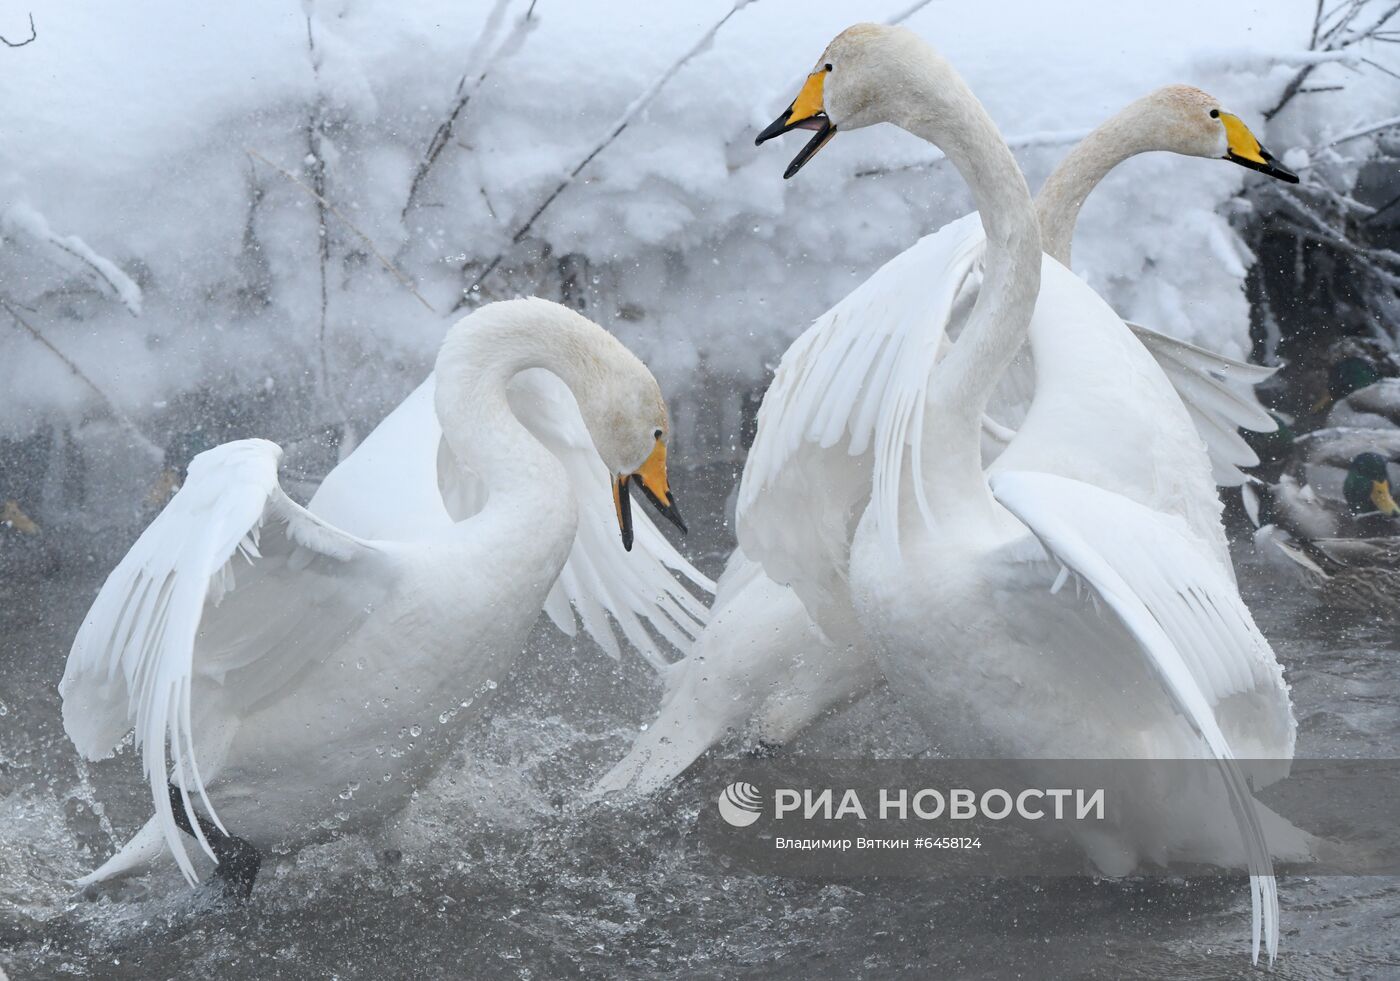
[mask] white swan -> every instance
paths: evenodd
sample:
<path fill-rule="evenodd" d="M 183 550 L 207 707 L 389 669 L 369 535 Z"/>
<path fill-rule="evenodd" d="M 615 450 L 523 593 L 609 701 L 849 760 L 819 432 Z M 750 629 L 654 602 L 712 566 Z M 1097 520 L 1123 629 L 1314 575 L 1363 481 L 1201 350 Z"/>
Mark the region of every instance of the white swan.
<path fill-rule="evenodd" d="M 636 476 L 664 511 L 672 508 L 666 473 L 667 415 L 656 383 L 643 364 L 599 326 L 555 303 L 532 299 L 491 304 L 451 328 L 440 351 L 431 401 L 441 428 L 377 432 L 366 445 L 365 458 L 342 473 L 321 516 L 295 505 L 278 486 L 279 447 L 262 439 L 228 443 L 196 457 L 184 485 L 109 576 L 77 634 L 61 686 L 65 728 L 79 751 L 91 760 L 109 756 L 133 727 L 157 812 L 126 846 L 80 885 L 144 867 L 167 847 L 191 883 L 197 875 L 180 837 L 183 829 L 218 863 L 216 874 L 245 892 L 252 887 L 261 849 L 277 843 L 297 844 L 374 820 L 397 807 L 452 750 L 462 729 L 479 715 L 489 683 L 507 673 L 575 545 L 579 518 L 574 493 L 596 495 L 630 537 L 628 485 Z M 601 460 L 589 486 L 574 489 L 560 460 L 520 424 L 507 394 L 514 378 L 536 369 L 552 373 L 566 387 Z M 442 523 L 426 489 L 437 484 L 376 471 L 395 436 L 437 448 L 439 433 L 452 471 L 470 461 L 471 474 L 447 474 L 447 483 L 480 489 L 466 520 Z M 359 500 L 402 512 L 380 522 L 359 514 L 366 538 L 336 526 L 325 515 L 355 512 L 355 494 L 343 484 L 359 480 L 405 491 L 397 502 L 362 493 Z M 682 623 L 685 611 L 675 602 L 653 598 L 652 603 Z"/>
<path fill-rule="evenodd" d="M 971 187 L 986 234 L 981 284 L 960 336 L 930 375 L 939 335 L 972 268 L 965 251 L 974 222 L 969 219 L 921 292 L 931 330 L 898 335 L 886 382 L 870 388 L 875 422 L 873 492 L 851 542 L 849 574 L 857 625 L 875 646 L 887 679 L 946 753 L 1022 760 L 1034 772 L 1034 758 L 1203 757 L 1217 762 L 1243 837 L 1251 879 L 1256 959 L 1261 933 L 1272 958 L 1277 946 L 1277 897 L 1269 850 L 1235 752 L 1278 760 L 1292 755 L 1294 723 L 1280 668 L 1234 588 L 1207 457 L 1185 409 L 1155 362 L 1100 298 L 1054 260 L 1042 256 L 1034 207 L 1014 159 L 986 113 L 951 67 L 907 30 L 860 25 L 834 39 L 779 129 L 812 123 L 819 133 L 794 163 L 799 166 L 836 131 L 889 122 L 940 145 Z M 1178 826 L 1158 820 L 1176 804 L 1145 784 L 1127 801 L 1138 809 L 1081 843 L 1099 867 L 1119 872 L 1141 861 L 1229 854 L 1231 829 L 1204 828 L 1205 840 L 1178 840 Z M 987 477 L 981 462 L 980 432 L 992 391 L 1029 334 L 1036 390 L 1024 420 Z M 914 315 L 901 306 L 880 317 L 898 332 Z M 1230 132 L 1221 126 L 1214 140 L 1222 156 L 1229 150 Z M 1072 573 L 1076 590 L 1061 588 Z"/>
<path fill-rule="evenodd" d="M 697 640 L 691 656 L 662 670 L 666 687 L 659 715 L 598 785 L 599 792 L 650 792 L 666 784 L 729 732 L 749 731 L 764 741 L 785 742 L 827 710 L 857 697 L 881 680 L 872 655 L 858 639 L 832 646 L 792 590 L 770 578 L 740 550 L 734 554 L 716 592 L 712 621 Z M 820 419 L 776 415 L 766 410 L 746 469 L 739 513 L 741 538 L 763 555 L 764 528 L 791 528 L 813 512 L 804 505 L 825 504 L 832 538 L 825 553 L 839 569 L 853 526 L 842 516 L 862 511 L 869 500 L 869 454 L 850 456 L 851 416 L 825 402 L 812 403 Z M 1258 170 L 1261 164 L 1247 155 L 1259 142 L 1211 96 L 1188 86 L 1172 84 L 1133 102 L 1082 140 L 1049 177 L 1036 199 L 1044 250 L 1067 267 L 1079 210 L 1087 197 L 1112 168 L 1134 155 L 1158 150 L 1213 159 L 1242 159 Z M 1236 362 L 1137 325 L 1129 325 L 1175 387 L 1209 451 L 1217 483 L 1239 483 L 1239 469 L 1259 462 L 1235 430 L 1239 427 L 1267 431 L 1275 425 L 1252 392 L 1274 370 Z M 825 335 L 849 324 L 853 346 L 875 311 L 901 299 L 939 259 L 947 229 L 921 241 L 877 273 L 853 295 L 820 319 L 786 356 L 767 398 L 788 406 L 811 377 Z M 984 464 L 999 454 L 1015 431 L 984 421 Z M 1011 398 L 1022 403 L 1034 388 L 1034 377 L 1018 377 Z M 1001 412 L 1023 418 L 1025 405 L 1001 405 Z M 836 374 L 851 364 L 835 358 L 825 364 Z M 866 398 L 867 388 L 844 395 L 848 402 Z M 1238 150 L 1221 149 L 1221 134 L 1237 143 Z M 1293 177 L 1265 160 L 1272 176 Z M 808 564 L 825 559 L 806 552 L 798 561 Z M 802 476 L 790 478 L 793 457 Z M 879 360 L 877 348 L 864 364 Z M 750 520 L 755 507 L 764 517 Z M 766 480 L 782 482 L 771 491 Z"/>

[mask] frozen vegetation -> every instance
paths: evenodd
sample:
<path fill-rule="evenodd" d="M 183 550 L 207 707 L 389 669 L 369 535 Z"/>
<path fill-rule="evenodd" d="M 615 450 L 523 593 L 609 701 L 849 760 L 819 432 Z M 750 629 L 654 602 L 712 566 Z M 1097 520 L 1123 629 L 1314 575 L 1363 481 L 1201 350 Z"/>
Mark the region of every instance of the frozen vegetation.
<path fill-rule="evenodd" d="M 163 450 L 177 467 L 206 444 L 250 432 L 324 447 L 308 466 L 312 478 L 422 378 L 446 326 L 468 305 L 525 292 L 561 299 L 608 324 L 653 367 L 672 401 L 684 463 L 730 457 L 748 406 L 790 338 L 887 258 L 971 205 L 956 174 L 919 141 L 888 128 L 836 143 L 794 183 L 781 181 L 785 153 L 756 151 L 751 136 L 787 99 L 813 52 L 853 17 L 900 18 L 911 4 L 716 0 L 641 6 L 621 0 L 391 4 L 382 0 L 257 0 L 223 7 L 145 0 L 114 15 L 67 2 L 36 10 L 37 40 L 0 51 L 7 132 L 0 146 L 0 428 L 6 497 L 45 498 L 30 508 L 100 517 L 110 488 L 143 482 Z M 1384 37 L 1358 41 L 1371 11 L 1318 47 L 1312 1 L 1283 0 L 1262 17 L 1249 5 L 1082 3 L 936 3 L 919 6 L 906 21 L 947 53 L 991 109 L 1036 187 L 1071 142 L 1123 104 L 1159 84 L 1184 80 L 1209 90 L 1244 118 L 1314 186 L 1347 193 L 1384 132 L 1353 135 L 1393 116 L 1400 82 L 1371 66 Z M 1158 155 L 1135 159 L 1112 176 L 1083 212 L 1075 265 L 1126 316 L 1236 356 L 1250 353 L 1250 312 L 1243 283 L 1255 258 L 1238 231 L 1252 220 L 1244 170 Z M 0 26 L 6 38 L 27 37 L 26 16 L 11 6 Z"/>

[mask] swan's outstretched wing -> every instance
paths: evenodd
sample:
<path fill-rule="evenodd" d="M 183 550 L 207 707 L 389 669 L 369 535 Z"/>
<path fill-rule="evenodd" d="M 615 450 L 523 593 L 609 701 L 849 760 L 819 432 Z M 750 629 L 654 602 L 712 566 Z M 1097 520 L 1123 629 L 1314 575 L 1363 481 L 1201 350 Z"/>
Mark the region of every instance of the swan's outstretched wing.
<path fill-rule="evenodd" d="M 1258 401 L 1253 388 L 1273 375 L 1276 369 L 1243 363 L 1160 333 L 1147 327 L 1129 322 L 1128 326 L 1156 360 L 1183 401 L 1198 432 L 1206 443 L 1216 483 L 1221 486 L 1237 486 L 1245 481 L 1240 469 L 1258 465 L 1258 457 L 1238 433 L 1239 428 L 1264 433 L 1276 431 L 1277 423 Z"/>
<path fill-rule="evenodd" d="M 1236 754 L 1216 717 L 1226 700 L 1243 695 L 1265 709 L 1248 713 L 1258 728 L 1252 749 L 1273 760 L 1292 758 L 1295 725 L 1281 669 L 1235 588 L 1183 520 L 1154 512 L 1123 497 L 1078 481 L 1046 474 L 1009 471 L 991 479 L 994 496 L 1030 529 L 1062 571 L 1057 587 L 1070 572 L 1089 585 L 1124 624 L 1176 709 L 1219 761 L 1247 849 L 1255 910 L 1254 951 L 1257 960 L 1261 917 L 1271 959 L 1277 944 L 1277 896 L 1269 851 Z"/>
<path fill-rule="evenodd" d="M 65 728 L 78 750 L 89 759 L 105 758 L 133 727 L 164 837 L 186 878 L 196 879 L 174 818 L 167 783 L 173 777 L 195 828 L 190 793 L 197 793 L 209 817 L 218 825 L 195 756 L 195 717 L 201 713 L 196 688 L 226 688 L 247 705 L 268 696 L 308 661 L 323 656 L 391 585 L 392 563 L 382 549 L 331 526 L 288 499 L 277 482 L 281 448 L 265 440 L 245 440 L 217 446 L 192 460 L 185 483 L 108 577 L 77 633 L 60 686 Z M 221 720 L 197 718 L 201 733 Z M 213 857 L 209 844 L 199 832 L 198 842 Z"/>
<path fill-rule="evenodd" d="M 937 359 L 955 301 L 981 255 L 984 237 L 976 214 L 952 222 L 896 256 L 804 332 L 786 352 L 759 409 L 757 435 L 746 462 L 737 505 L 737 532 L 742 547 L 776 582 L 792 584 L 808 607 L 815 610 L 838 593 L 836 580 L 845 576 L 852 527 L 869 497 L 897 499 L 905 447 L 919 452 L 915 431 L 922 420 L 928 377 Z"/>

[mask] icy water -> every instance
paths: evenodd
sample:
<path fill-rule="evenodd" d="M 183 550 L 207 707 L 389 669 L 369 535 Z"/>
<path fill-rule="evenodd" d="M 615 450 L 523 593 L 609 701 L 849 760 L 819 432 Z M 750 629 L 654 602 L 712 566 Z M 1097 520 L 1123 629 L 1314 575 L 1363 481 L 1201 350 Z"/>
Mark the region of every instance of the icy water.
<path fill-rule="evenodd" d="M 638 659 L 615 663 L 590 645 L 571 646 L 541 627 L 511 677 L 501 678 L 487 722 L 401 816 L 372 836 L 352 836 L 267 861 L 251 902 L 235 906 L 207 891 L 191 893 L 171 869 L 86 897 L 74 896 L 63 881 L 95 866 L 149 814 L 149 799 L 130 751 L 83 771 L 62 730 L 56 687 L 72 635 L 97 586 L 131 538 L 114 535 L 53 557 L 16 558 L 11 540 L 0 591 L 0 965 L 11 978 L 551 978 L 574 977 L 670 978 L 1242 978 L 1259 976 L 1248 964 L 1248 893 L 1242 881 L 1224 879 L 807 881 L 746 873 L 706 847 L 695 829 L 701 794 L 693 777 L 660 799 L 637 805 L 579 805 L 579 791 L 623 753 L 633 732 L 652 717 L 659 689 Z M 1241 556 L 1244 592 L 1288 671 L 1300 725 L 1300 757 L 1392 757 L 1400 755 L 1400 658 L 1394 624 L 1329 617 L 1291 585 Z M 1400 978 L 1400 881 L 1384 878 L 1294 878 L 1282 879 L 1283 937 L 1275 978 Z M 788 750 L 830 756 L 907 752 L 917 744 L 891 695 L 879 692 L 822 724 Z M 686 549 L 715 573 L 728 548 L 720 516 L 732 473 L 726 469 L 679 482 L 694 532 Z M 79 532 L 48 529 L 49 541 L 77 542 Z"/>

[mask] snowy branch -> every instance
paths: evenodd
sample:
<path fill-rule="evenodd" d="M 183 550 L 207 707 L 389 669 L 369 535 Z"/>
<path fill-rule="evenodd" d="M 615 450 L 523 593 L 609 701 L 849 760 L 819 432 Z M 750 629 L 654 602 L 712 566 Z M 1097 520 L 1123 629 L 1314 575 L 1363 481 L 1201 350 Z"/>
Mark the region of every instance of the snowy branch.
<path fill-rule="evenodd" d="M 142 310 L 143 294 L 139 286 L 113 262 L 97 253 L 81 238 L 75 235 L 62 236 L 53 231 L 45 217 L 28 205 L 20 203 L 12 206 L 0 216 L 0 228 L 10 233 L 21 232 L 77 262 L 85 274 L 108 289 L 127 309 L 133 316 L 139 316 Z"/>
<path fill-rule="evenodd" d="M 411 280 L 380 252 L 371 239 L 334 205 L 295 175 L 270 160 L 255 149 L 245 147 L 245 152 L 274 170 L 295 184 L 325 207 L 329 212 L 337 217 L 355 234 L 361 239 L 369 250 L 379 261 L 383 267 L 429 311 L 436 315 L 438 311 L 417 291 Z"/>
<path fill-rule="evenodd" d="M 668 68 L 640 95 L 628 106 L 602 139 L 565 175 L 512 236 L 511 245 L 517 245 L 528 235 L 536 222 L 556 199 L 566 190 L 586 167 L 624 132 L 638 114 L 652 102 L 666 84 L 691 60 L 710 47 L 715 36 L 734 14 L 756 0 L 735 0 L 733 6 L 689 49 Z M 506 252 L 502 251 L 491 260 L 458 300 L 454 310 L 462 308 L 504 259 Z"/>
<path fill-rule="evenodd" d="M 498 0 L 468 60 L 472 65 L 485 60 L 476 76 L 464 73 L 458 81 L 454 103 L 448 115 L 434 133 L 412 179 L 406 201 L 401 211 L 401 220 L 405 218 L 416 202 L 419 191 L 442 152 L 452 140 L 457 122 L 471 101 L 481 88 L 494 67 L 506 60 L 520 49 L 526 37 L 539 22 L 532 16 L 538 0 L 532 0 L 526 12 L 517 22 L 509 35 L 487 58 L 484 54 L 484 49 L 493 37 L 500 17 L 511 0 Z"/>
<path fill-rule="evenodd" d="M 11 48 L 18 48 L 23 47 L 31 43 L 37 39 L 37 34 L 32 13 L 28 15 L 31 36 L 27 39 L 19 42 L 13 42 L 0 34 L 0 42 Z"/>
<path fill-rule="evenodd" d="M 1306 81 L 1319 66 L 1339 60 L 1345 62 L 1350 47 L 1368 40 L 1388 41 L 1385 25 L 1400 11 L 1400 3 L 1389 4 L 1368 26 L 1352 29 L 1365 10 L 1372 6 L 1372 0 L 1346 0 L 1330 10 L 1324 10 L 1323 0 L 1318 0 L 1309 47 L 1317 60 L 1307 60 L 1284 89 L 1278 102 L 1263 114 L 1266 121 L 1271 120 L 1301 92 Z"/>
<path fill-rule="evenodd" d="M 128 431 L 138 446 L 158 463 L 163 463 L 164 453 L 113 401 L 75 362 L 60 350 L 37 328 L 21 317 L 9 300 L 0 297 L 0 306 L 8 313 L 14 324 L 63 363 L 69 371 L 90 389 L 106 407 L 112 418 Z"/>

